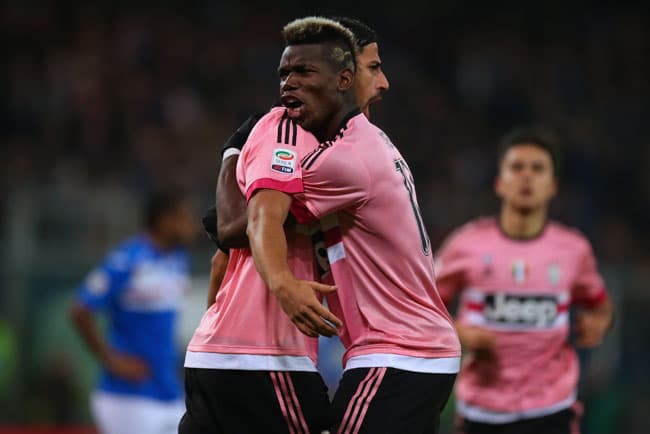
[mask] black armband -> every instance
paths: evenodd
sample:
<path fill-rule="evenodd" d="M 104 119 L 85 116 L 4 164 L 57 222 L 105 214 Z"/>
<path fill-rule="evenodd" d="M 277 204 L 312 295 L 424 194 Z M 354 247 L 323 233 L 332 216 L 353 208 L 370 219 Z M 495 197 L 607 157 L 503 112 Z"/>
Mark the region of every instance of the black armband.
<path fill-rule="evenodd" d="M 265 113 L 258 113 L 249 117 L 235 132 L 225 143 L 222 148 L 222 155 L 228 148 L 235 148 L 241 150 L 248 138 L 253 128 L 259 120 Z"/>

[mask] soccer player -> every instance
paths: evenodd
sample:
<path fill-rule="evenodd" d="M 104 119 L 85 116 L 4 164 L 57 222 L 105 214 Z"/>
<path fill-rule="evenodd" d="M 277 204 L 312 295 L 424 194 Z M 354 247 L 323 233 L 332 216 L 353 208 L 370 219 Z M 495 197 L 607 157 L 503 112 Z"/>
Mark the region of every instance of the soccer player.
<path fill-rule="evenodd" d="M 419 212 L 411 174 L 404 160 L 386 135 L 360 113 L 353 90 L 355 65 L 338 63 L 355 52 L 353 37 L 349 31 L 337 23 L 311 17 L 290 22 L 283 30 L 286 46 L 280 62 L 281 99 L 289 118 L 314 135 L 322 145 L 301 160 L 302 184 L 292 192 L 278 190 L 263 184 L 249 199 L 248 237 L 258 270 L 286 313 L 304 334 L 318 334 L 324 316 L 314 308 L 317 301 L 313 283 L 301 280 L 288 265 L 286 251 L 291 245 L 282 227 L 290 211 L 302 223 L 321 219 L 332 274 L 338 290 L 328 300 L 328 306 L 344 321 L 338 332 L 346 348 L 344 374 L 334 399 L 332 431 L 340 433 L 388 433 L 438 432 L 439 414 L 449 396 L 460 361 L 460 346 L 450 318 L 435 288 L 430 243 Z"/>
<path fill-rule="evenodd" d="M 180 434 L 203 433 L 319 433 L 327 428 L 329 403 L 326 387 L 316 368 L 317 356 L 317 340 L 300 333 L 285 315 L 257 272 L 250 250 L 246 248 L 232 248 L 227 271 L 215 301 L 203 317 L 188 347 L 185 360 L 186 384 L 186 410 L 179 427 Z M 298 159 L 318 146 L 315 138 L 297 127 L 287 116 L 285 107 L 276 107 L 256 122 L 239 158 L 238 176 L 240 187 L 247 195 L 268 184 L 282 191 L 291 192 L 301 183 Z M 314 280 L 315 262 L 309 228 L 292 226 L 287 230 L 292 246 L 287 252 L 287 261 L 299 277 Z M 320 314 L 335 322 L 336 318 L 320 305 Z M 333 327 L 326 324 L 320 331 L 332 335 L 337 332 Z M 332 291 L 330 286 L 313 284 L 316 291 Z"/>
<path fill-rule="evenodd" d="M 275 357 L 282 352 L 296 353 L 296 349 L 291 347 L 283 349 L 282 345 L 292 340 L 286 338 L 294 335 L 295 340 L 304 341 L 302 334 L 295 337 L 296 331 L 280 310 L 275 300 L 268 296 L 268 290 L 263 290 L 264 302 L 250 306 L 244 310 L 234 308 L 240 304 L 249 305 L 253 291 L 237 289 L 242 285 L 257 280 L 259 285 L 265 286 L 254 267 L 253 260 L 246 248 L 243 252 L 247 259 L 241 260 L 242 247 L 248 244 L 245 231 L 247 221 L 246 212 L 246 202 L 235 177 L 235 168 L 241 148 L 262 115 L 251 116 L 223 146 L 223 163 L 220 171 L 217 193 L 218 224 L 216 220 L 216 212 L 210 211 L 209 218 L 204 220 L 208 232 L 219 226 L 218 236 L 213 231 L 212 236 L 222 246 L 231 247 L 233 261 L 240 260 L 231 265 L 223 285 L 223 295 L 219 303 L 207 313 L 196 334 L 202 333 L 204 339 L 217 343 L 225 339 L 232 341 L 238 339 L 247 342 L 248 348 L 237 350 L 246 354 L 231 356 L 229 365 L 225 365 L 218 361 L 209 365 L 214 369 L 231 368 L 235 371 L 250 371 L 256 368 L 265 372 L 224 372 L 224 375 L 243 377 L 257 390 L 261 391 L 259 398 L 260 406 L 269 409 L 269 414 L 242 412 L 243 404 L 231 411 L 216 411 L 214 420 L 223 419 L 224 413 L 228 418 L 239 420 L 248 425 L 231 425 L 230 432 L 252 432 L 263 429 L 271 432 L 318 432 L 328 426 L 328 403 L 322 382 L 316 380 L 314 362 L 298 364 L 295 359 L 290 363 L 277 365 L 284 357 Z M 340 18 L 356 31 L 362 48 L 356 59 L 365 67 L 364 84 L 359 91 L 360 100 L 366 108 L 381 98 L 381 94 L 388 89 L 388 82 L 381 69 L 381 63 L 378 55 L 377 36 L 371 29 L 358 21 L 347 18 Z M 305 427 L 285 410 L 279 396 L 265 394 L 273 380 L 272 376 L 297 381 L 299 404 L 308 406 L 305 412 Z M 267 318 L 279 315 L 282 320 L 279 324 L 288 328 L 288 332 L 282 327 L 271 330 L 255 342 L 249 341 L 245 329 L 224 328 L 223 323 L 233 322 L 231 316 L 236 315 L 236 325 L 246 320 L 248 314 L 254 323 L 265 324 Z M 278 145 L 276 136 L 279 132 L 275 124 L 271 132 L 274 146 L 268 149 L 258 148 L 251 144 L 247 145 L 258 160 L 264 161 L 263 154 L 267 152 L 267 161 L 271 161 Z M 192 416 L 190 406 L 196 407 L 198 403 L 188 400 L 188 413 L 181 427 L 181 432 L 190 432 L 195 419 L 200 419 L 202 415 Z M 285 119 L 279 118 L 277 127 L 292 128 L 281 132 L 288 139 L 295 137 L 294 126 Z M 228 354 L 233 352 L 233 347 L 221 345 L 210 347 L 217 354 Z M 229 388 L 213 389 L 214 399 L 230 395 Z M 311 339 L 305 352 L 315 360 L 315 344 Z M 249 178 L 259 176 L 246 164 L 246 174 Z M 311 151 L 317 144 L 314 139 L 307 150 Z M 251 355 L 258 361 L 255 365 L 250 365 Z M 302 153 L 299 139 L 295 150 Z M 212 323 L 204 320 L 210 316 L 216 319 Z M 313 261 L 313 251 L 310 246 L 308 253 Z M 323 329 L 323 333 L 333 333 L 333 329 Z M 196 356 L 189 350 L 188 360 Z M 215 288 L 215 280 L 211 278 L 211 288 Z M 203 370 L 197 369 L 198 374 L 203 375 Z M 212 275 L 218 274 L 213 266 Z M 271 176 L 277 176 L 277 172 L 271 172 Z M 251 400 L 247 395 L 242 400 Z M 273 369 L 284 369 L 272 373 Z M 273 333 L 280 332 L 280 338 Z M 271 357 L 257 357 L 265 354 Z M 194 364 L 190 360 L 187 367 Z M 240 387 L 233 382 L 233 387 Z M 316 398 L 309 399 L 310 394 Z"/>
<path fill-rule="evenodd" d="M 99 360 L 102 369 L 100 381 L 91 399 L 92 414 L 99 429 L 103 434 L 170 434 L 175 432 L 184 409 L 177 369 L 178 358 L 175 346 L 176 318 L 183 294 L 189 289 L 188 256 L 183 246 L 191 242 L 197 232 L 194 211 L 187 196 L 178 192 L 168 191 L 154 194 L 147 205 L 144 232 L 126 241 L 109 253 L 104 261 L 90 273 L 78 290 L 78 294 L 70 312 L 73 323 L 89 348 Z M 96 315 L 103 310 L 109 318 L 108 336 L 104 338 L 97 329 Z"/>
<path fill-rule="evenodd" d="M 575 405 L 579 366 L 575 352 L 569 342 L 569 310 L 573 305 L 580 309 L 575 326 L 577 346 L 589 348 L 599 344 L 612 321 L 612 309 L 589 242 L 578 231 L 548 220 L 548 207 L 557 190 L 556 167 L 553 150 L 557 142 L 552 134 L 540 128 L 515 129 L 504 138 L 501 147 L 495 189 L 502 202 L 500 214 L 497 218 L 481 218 L 460 228 L 444 243 L 437 256 L 438 265 L 437 284 L 443 298 L 449 305 L 456 296 L 460 297 L 457 328 L 461 341 L 467 352 L 457 386 L 457 410 L 461 418 L 460 432 L 467 434 L 502 433 L 506 434 L 575 433 L 576 413 L 571 409 Z"/>
<path fill-rule="evenodd" d="M 216 195 L 216 209 L 209 210 L 207 215 L 218 223 L 205 226 L 209 233 L 212 226 L 218 226 L 211 234 L 213 239 L 221 246 L 227 248 L 248 246 L 248 240 L 246 236 L 247 221 L 246 202 L 240 191 L 235 172 L 239 154 L 252 129 L 263 114 L 255 114 L 248 118 L 228 140 L 222 148 L 222 163 L 219 174 Z M 366 117 L 370 118 L 370 107 L 381 100 L 383 95 L 389 88 L 389 82 L 382 69 L 382 63 L 379 54 L 378 36 L 376 32 L 364 23 L 350 17 L 337 17 L 332 19 L 341 24 L 353 33 L 358 50 L 356 54 L 356 68 L 354 89 L 359 107 Z M 218 213 L 220 219 L 215 219 Z"/>
<path fill-rule="evenodd" d="M 222 147 L 222 163 L 219 174 L 216 194 L 222 223 L 218 231 L 217 207 L 210 207 L 203 219 L 204 226 L 209 236 L 219 248 L 211 260 L 210 284 L 208 294 L 208 307 L 212 304 L 222 281 L 227 265 L 227 251 L 229 247 L 248 247 L 248 240 L 245 235 L 247 222 L 246 203 L 237 183 L 235 172 L 238 156 L 252 129 L 262 114 L 255 114 L 246 120 Z M 349 29 L 354 35 L 358 50 L 356 57 L 355 92 L 361 111 L 370 119 L 370 107 L 381 100 L 383 95 L 389 88 L 389 83 L 383 71 L 379 53 L 378 36 L 375 31 L 364 23 L 350 17 L 337 17 L 333 19 Z"/>

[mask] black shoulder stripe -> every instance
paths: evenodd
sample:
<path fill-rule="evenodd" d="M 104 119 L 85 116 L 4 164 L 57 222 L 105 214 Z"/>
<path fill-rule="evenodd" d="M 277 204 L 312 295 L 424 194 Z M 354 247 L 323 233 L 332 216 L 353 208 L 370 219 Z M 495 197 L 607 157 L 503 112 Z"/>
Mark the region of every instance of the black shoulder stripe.
<path fill-rule="evenodd" d="M 293 131 L 292 146 L 294 146 L 294 148 L 297 144 L 297 132 L 298 134 L 297 126 L 295 122 L 296 121 L 292 121 Z"/>
<path fill-rule="evenodd" d="M 290 136 L 290 130 L 292 121 L 288 119 L 287 119 L 285 123 L 285 129 L 284 142 L 285 144 L 289 144 Z M 285 118 L 286 116 L 286 111 L 285 113 Z"/>
<path fill-rule="evenodd" d="M 301 166 L 304 167 L 309 163 L 312 157 L 316 154 L 320 152 L 327 144 L 327 142 L 319 144 L 319 146 L 306 155 L 301 161 Z"/>
<path fill-rule="evenodd" d="M 310 169 L 312 166 L 317 160 L 324 152 L 326 150 L 332 146 L 334 144 L 331 142 L 326 142 L 322 144 L 321 144 L 318 149 L 313 155 L 310 160 L 311 161 L 306 162 L 303 166 L 306 170 Z"/>
<path fill-rule="evenodd" d="M 305 169 L 309 169 L 317 159 L 324 150 L 326 148 L 319 148 L 317 151 L 312 157 L 303 167 Z"/>
<path fill-rule="evenodd" d="M 282 138 L 283 124 L 287 118 L 287 114 L 286 111 L 285 111 L 278 125 L 277 137 L 277 141 L 278 143 L 282 143 Z"/>
<path fill-rule="evenodd" d="M 301 166 L 305 166 L 304 165 L 310 157 L 320 149 L 320 146 L 306 154 L 301 161 Z"/>

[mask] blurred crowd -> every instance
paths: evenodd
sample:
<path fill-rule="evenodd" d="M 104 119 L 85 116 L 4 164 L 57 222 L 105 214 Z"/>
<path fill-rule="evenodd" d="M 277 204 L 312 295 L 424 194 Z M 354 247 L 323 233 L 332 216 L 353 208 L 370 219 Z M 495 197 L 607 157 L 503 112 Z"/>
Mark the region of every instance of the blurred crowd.
<path fill-rule="evenodd" d="M 650 164 L 650 51 L 648 30 L 642 15 L 604 9 L 560 13 L 552 9 L 528 12 L 438 9 L 412 13 L 395 5 L 381 12 L 358 5 L 351 9 L 379 31 L 381 54 L 392 87 L 382 103 L 373 108 L 373 120 L 387 132 L 409 160 L 419 187 L 419 197 L 434 243 L 463 221 L 497 210 L 491 187 L 495 169 L 495 146 L 502 133 L 520 123 L 542 123 L 554 127 L 565 140 L 561 159 L 562 187 L 553 215 L 583 230 L 591 238 L 601 259 L 613 263 L 643 262 L 649 259 L 642 246 L 648 238 L 650 176 L 645 168 Z M 220 145 L 249 113 L 270 107 L 277 96 L 276 67 L 282 47 L 278 30 L 285 21 L 307 10 L 265 6 L 237 6 L 216 2 L 193 2 L 183 8 L 142 9 L 94 4 L 76 8 L 65 2 L 6 3 L 1 15 L 5 49 L 0 104 L 0 163 L 3 179 L 0 190 L 5 211 L 18 194 L 45 190 L 64 201 L 70 191 L 82 198 L 110 192 L 134 196 L 171 182 L 198 193 L 205 204 L 211 202 Z M 63 219 L 85 219 L 82 205 Z"/>

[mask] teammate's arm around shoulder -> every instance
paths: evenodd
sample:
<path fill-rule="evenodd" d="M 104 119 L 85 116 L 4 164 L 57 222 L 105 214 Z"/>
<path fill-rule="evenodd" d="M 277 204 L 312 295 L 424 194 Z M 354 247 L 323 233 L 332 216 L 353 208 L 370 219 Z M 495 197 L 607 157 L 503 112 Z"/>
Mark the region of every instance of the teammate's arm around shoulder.
<path fill-rule="evenodd" d="M 245 247 L 249 244 L 246 236 L 247 214 L 247 204 L 237 182 L 236 171 L 239 155 L 253 128 L 262 115 L 258 114 L 247 119 L 223 146 L 223 159 L 219 172 L 216 190 L 216 206 L 219 217 L 217 229 L 219 243 L 226 248 L 234 248 Z"/>
<path fill-rule="evenodd" d="M 330 336 L 338 334 L 336 328 L 325 322 L 328 321 L 338 327 L 342 325 L 341 321 L 324 307 L 316 296 L 316 291 L 325 293 L 335 291 L 335 287 L 319 283 L 298 280 L 290 270 L 287 259 L 287 243 L 283 225 L 289 213 L 292 197 L 285 193 L 274 190 L 264 189 L 256 192 L 249 201 L 248 236 L 257 269 L 271 291 L 277 298 L 285 312 L 300 331 L 308 336 L 315 337 L 319 335 Z"/>
<path fill-rule="evenodd" d="M 225 159 L 222 164 L 219 173 L 216 191 L 216 198 L 217 214 L 220 216 L 217 224 L 217 231 L 220 245 L 229 248 L 238 248 L 248 246 L 248 240 L 246 236 L 247 214 L 247 206 L 245 198 L 239 188 L 236 177 L 236 168 L 238 160 L 238 155 L 232 155 Z"/>

